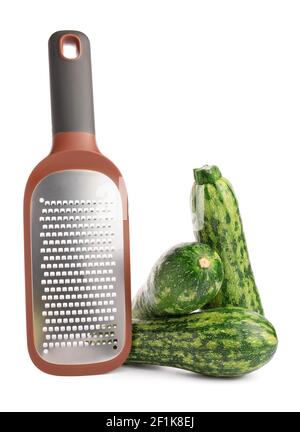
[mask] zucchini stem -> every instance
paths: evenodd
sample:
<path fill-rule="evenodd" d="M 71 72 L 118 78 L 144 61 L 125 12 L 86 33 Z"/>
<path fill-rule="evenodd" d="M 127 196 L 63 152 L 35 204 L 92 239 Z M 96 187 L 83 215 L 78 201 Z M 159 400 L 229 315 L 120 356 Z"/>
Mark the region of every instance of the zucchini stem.
<path fill-rule="evenodd" d="M 199 264 L 202 269 L 206 269 L 210 267 L 211 263 L 209 259 L 207 257 L 203 257 L 199 259 Z"/>

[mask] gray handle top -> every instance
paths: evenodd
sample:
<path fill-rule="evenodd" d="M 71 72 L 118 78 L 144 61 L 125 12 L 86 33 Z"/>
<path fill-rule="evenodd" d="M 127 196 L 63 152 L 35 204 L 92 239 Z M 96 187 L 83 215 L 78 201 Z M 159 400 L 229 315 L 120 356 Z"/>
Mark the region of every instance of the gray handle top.
<path fill-rule="evenodd" d="M 95 134 L 93 96 L 90 45 L 88 37 L 84 34 L 78 31 L 73 31 L 59 31 L 53 34 L 49 40 L 49 56 L 51 99 L 52 123 L 53 134 L 61 132 L 84 132 Z M 68 54 L 68 47 L 71 55 Z"/>

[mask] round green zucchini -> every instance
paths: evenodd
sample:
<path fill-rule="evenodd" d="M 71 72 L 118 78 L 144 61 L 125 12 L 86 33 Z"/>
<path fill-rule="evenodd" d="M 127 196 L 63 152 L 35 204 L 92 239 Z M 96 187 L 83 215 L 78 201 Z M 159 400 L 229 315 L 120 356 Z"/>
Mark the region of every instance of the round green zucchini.
<path fill-rule="evenodd" d="M 133 304 L 133 316 L 136 318 L 146 318 L 156 316 L 187 314 L 203 307 L 204 305 L 213 300 L 220 290 L 223 279 L 223 266 L 220 258 L 214 250 L 206 245 L 198 243 L 186 243 L 174 247 L 161 256 L 154 266 L 149 276 L 146 284 L 140 289 L 135 298 Z"/>

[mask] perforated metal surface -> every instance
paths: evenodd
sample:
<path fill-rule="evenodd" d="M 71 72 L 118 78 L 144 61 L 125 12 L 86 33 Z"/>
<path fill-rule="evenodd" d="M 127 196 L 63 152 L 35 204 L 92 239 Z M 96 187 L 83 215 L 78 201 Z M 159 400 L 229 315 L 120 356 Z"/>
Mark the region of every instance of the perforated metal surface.
<path fill-rule="evenodd" d="M 40 356 L 50 363 L 61 364 L 88 364 L 112 359 L 118 354 L 124 345 L 125 305 L 124 286 L 123 219 L 122 204 L 120 194 L 114 182 L 103 174 L 91 171 L 72 170 L 54 173 L 41 181 L 33 193 L 31 211 L 32 272 L 33 278 L 34 337 L 36 349 Z"/>

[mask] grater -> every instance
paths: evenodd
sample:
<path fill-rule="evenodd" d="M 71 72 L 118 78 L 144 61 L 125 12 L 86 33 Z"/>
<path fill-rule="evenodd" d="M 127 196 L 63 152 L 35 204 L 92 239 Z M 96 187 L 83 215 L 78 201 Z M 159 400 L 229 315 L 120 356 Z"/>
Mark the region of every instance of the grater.
<path fill-rule="evenodd" d="M 58 31 L 49 38 L 49 54 L 53 140 L 52 151 L 31 173 L 26 186 L 24 201 L 24 230 L 27 328 L 28 350 L 33 363 L 44 372 L 57 375 L 85 375 L 102 373 L 114 369 L 123 363 L 129 354 L 131 342 L 130 259 L 129 248 L 129 227 L 126 190 L 122 176 L 114 164 L 100 153 L 96 145 L 95 134 L 90 48 L 88 37 L 79 31 Z"/>

